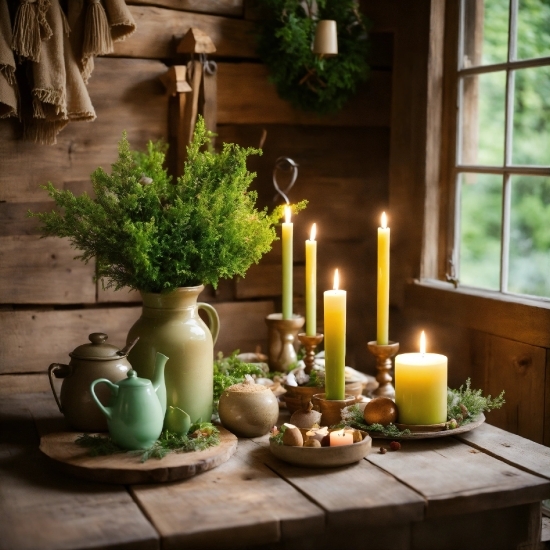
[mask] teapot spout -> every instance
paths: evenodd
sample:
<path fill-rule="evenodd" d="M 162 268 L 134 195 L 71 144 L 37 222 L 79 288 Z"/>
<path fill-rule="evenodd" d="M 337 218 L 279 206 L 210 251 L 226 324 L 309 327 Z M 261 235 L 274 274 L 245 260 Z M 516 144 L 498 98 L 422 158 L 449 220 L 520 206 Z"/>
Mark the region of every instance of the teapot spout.
<path fill-rule="evenodd" d="M 163 416 L 166 413 L 167 401 L 164 372 L 166 363 L 169 358 L 163 354 L 157 351 L 156 356 L 155 370 L 152 381 L 153 387 L 161 405 Z"/>

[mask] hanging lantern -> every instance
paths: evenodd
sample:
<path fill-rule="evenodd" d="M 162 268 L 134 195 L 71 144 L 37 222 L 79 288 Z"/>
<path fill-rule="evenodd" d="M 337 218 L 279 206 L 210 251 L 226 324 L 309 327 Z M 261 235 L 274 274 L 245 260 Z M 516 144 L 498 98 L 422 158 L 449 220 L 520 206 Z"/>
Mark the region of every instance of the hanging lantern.
<path fill-rule="evenodd" d="M 338 55 L 337 25 L 335 20 L 320 20 L 317 25 L 312 50 L 315 54 L 321 57 L 330 57 Z"/>

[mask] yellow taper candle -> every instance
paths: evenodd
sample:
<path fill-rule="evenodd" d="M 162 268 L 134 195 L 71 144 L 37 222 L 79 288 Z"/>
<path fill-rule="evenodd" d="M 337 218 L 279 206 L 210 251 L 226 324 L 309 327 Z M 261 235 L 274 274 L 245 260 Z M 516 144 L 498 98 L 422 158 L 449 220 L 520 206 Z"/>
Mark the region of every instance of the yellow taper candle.
<path fill-rule="evenodd" d="M 339 283 L 338 269 L 335 273 L 333 290 L 324 291 L 324 329 L 325 351 L 325 386 L 326 400 L 345 400 L 345 357 L 346 335 L 346 292 L 338 289 Z"/>
<path fill-rule="evenodd" d="M 306 259 L 305 273 L 306 281 L 306 289 L 305 293 L 306 305 L 306 336 L 315 336 L 317 332 L 316 313 L 316 275 L 317 254 L 316 229 L 316 224 L 314 223 L 311 228 L 310 239 L 306 241 L 305 245 Z"/>
<path fill-rule="evenodd" d="M 389 278 L 390 256 L 390 230 L 387 226 L 387 219 L 384 211 L 381 217 L 381 225 L 378 229 L 377 295 L 377 345 L 388 345 L 389 339 Z"/>
<path fill-rule="evenodd" d="M 291 207 L 287 205 L 285 208 L 285 221 L 282 225 L 282 274 L 283 278 L 282 295 L 282 315 L 283 319 L 291 319 L 293 314 L 293 225 L 291 222 Z"/>
<path fill-rule="evenodd" d="M 426 425 L 444 423 L 447 419 L 447 356 L 426 352 L 425 334 L 422 332 L 420 343 L 420 353 L 410 353 L 397 355 L 395 359 L 395 402 L 398 408 L 398 421 L 403 424 Z"/>

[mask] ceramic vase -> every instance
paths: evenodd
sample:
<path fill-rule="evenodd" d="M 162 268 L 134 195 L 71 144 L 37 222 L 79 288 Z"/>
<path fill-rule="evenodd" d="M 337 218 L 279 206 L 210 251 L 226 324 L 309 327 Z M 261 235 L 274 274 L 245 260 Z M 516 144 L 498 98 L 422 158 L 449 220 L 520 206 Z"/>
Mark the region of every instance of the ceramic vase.
<path fill-rule="evenodd" d="M 210 304 L 198 302 L 198 297 L 204 286 L 184 287 L 166 293 L 153 293 L 141 292 L 143 303 L 142 315 L 129 331 L 127 340 L 132 341 L 139 336 L 139 340 L 129 355 L 129 361 L 140 377 L 152 379 L 155 362 L 155 354 L 159 352 L 169 357 L 165 370 L 166 398 L 167 406 L 176 407 L 186 412 L 190 417 L 192 422 L 211 420 L 213 400 L 213 348 L 219 332 L 219 319 L 216 311 Z M 199 316 L 199 310 L 203 310 L 208 317 L 209 328 Z"/>

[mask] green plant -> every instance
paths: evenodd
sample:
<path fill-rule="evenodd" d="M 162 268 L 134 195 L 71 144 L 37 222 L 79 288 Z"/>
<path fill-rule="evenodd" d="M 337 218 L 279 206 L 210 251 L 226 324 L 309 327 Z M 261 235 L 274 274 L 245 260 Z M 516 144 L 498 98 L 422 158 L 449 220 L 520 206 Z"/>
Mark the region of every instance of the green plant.
<path fill-rule="evenodd" d="M 367 40 L 367 22 L 359 10 L 356 0 L 316 0 L 317 12 L 313 14 L 313 0 L 262 0 L 263 16 L 259 22 L 258 53 L 268 67 L 271 79 L 275 84 L 279 96 L 299 109 L 325 114 L 340 110 L 355 92 L 359 82 L 366 80 L 369 73 L 367 57 L 369 47 Z M 337 24 L 338 45 L 339 53 L 335 57 L 321 58 L 312 53 L 311 47 L 317 22 L 322 19 L 335 20 Z"/>
<path fill-rule="evenodd" d="M 44 236 L 68 237 L 75 248 L 83 252 L 77 258 L 86 262 L 95 257 L 97 262 L 97 277 L 108 281 L 105 287 L 128 287 L 148 292 L 161 292 L 180 287 L 211 283 L 216 286 L 219 278 L 228 278 L 237 274 L 243 276 L 252 263 L 257 263 L 276 237 L 274 225 L 282 215 L 282 206 L 269 213 L 255 209 L 256 192 L 247 190 L 256 174 L 247 171 L 246 160 L 250 154 L 262 154 L 258 149 L 242 148 L 235 144 L 224 144 L 220 154 L 205 149 L 210 143 L 212 133 L 206 129 L 203 119 L 199 117 L 183 173 L 174 185 L 164 166 L 165 146 L 149 142 L 146 154 L 132 153 L 125 132 L 119 144 L 119 155 L 109 175 L 100 167 L 91 174 L 95 199 L 86 194 L 76 197 L 70 192 L 56 189 L 51 182 L 44 187 L 62 211 L 32 214 L 42 220 Z M 300 210 L 306 203 L 294 206 L 294 211 Z"/>

